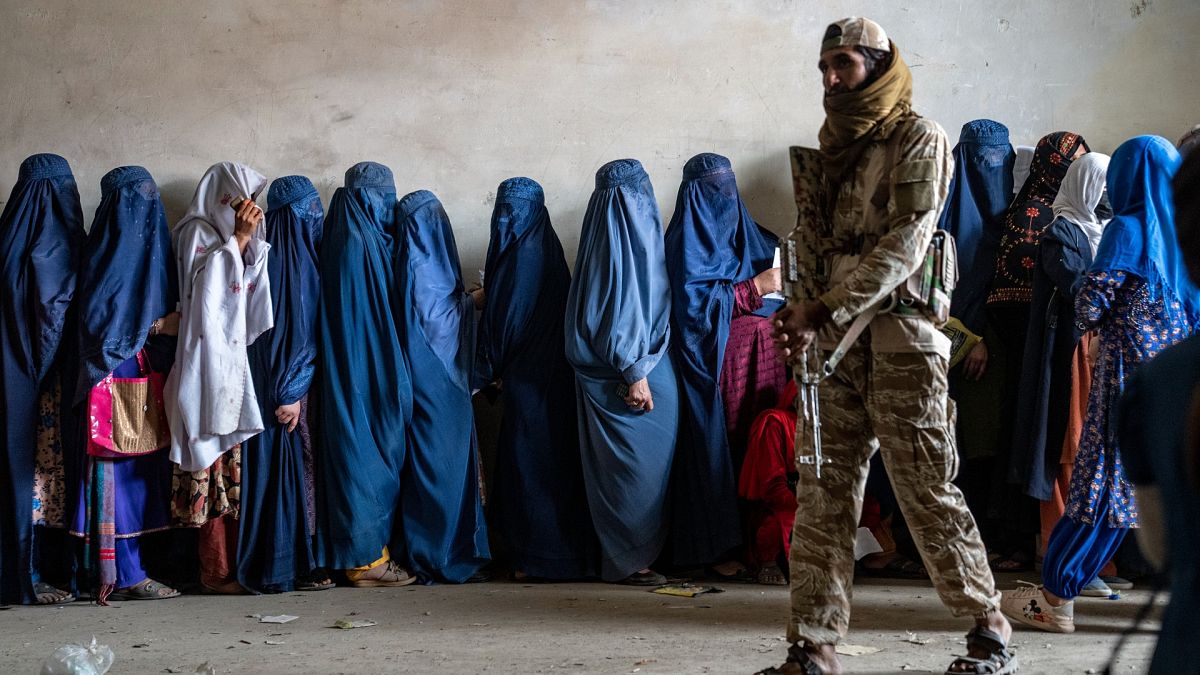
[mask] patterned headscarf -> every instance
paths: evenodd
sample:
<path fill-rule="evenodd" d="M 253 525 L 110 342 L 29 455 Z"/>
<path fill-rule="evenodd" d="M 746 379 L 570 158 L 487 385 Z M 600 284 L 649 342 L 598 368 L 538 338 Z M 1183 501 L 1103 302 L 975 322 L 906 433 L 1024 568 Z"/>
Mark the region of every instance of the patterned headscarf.
<path fill-rule="evenodd" d="M 1037 143 L 1027 179 L 1006 214 L 1004 228 L 997 258 L 995 275 L 987 301 L 988 306 L 1009 305 L 1028 305 L 1032 299 L 1033 272 L 1036 262 L 1040 237 L 1044 230 L 1054 219 L 1052 205 L 1068 169 L 1081 148 L 1085 153 L 1090 150 L 1082 136 L 1071 132 L 1055 132 L 1044 137 Z"/>

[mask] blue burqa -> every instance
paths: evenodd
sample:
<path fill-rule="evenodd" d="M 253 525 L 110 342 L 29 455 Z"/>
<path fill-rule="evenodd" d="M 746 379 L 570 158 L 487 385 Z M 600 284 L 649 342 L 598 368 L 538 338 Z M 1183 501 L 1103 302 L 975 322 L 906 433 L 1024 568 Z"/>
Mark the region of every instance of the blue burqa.
<path fill-rule="evenodd" d="M 314 566 L 312 545 L 308 534 L 303 445 L 299 426 L 290 432 L 276 420 L 275 411 L 279 406 L 297 403 L 306 396 L 313 380 L 317 350 L 315 329 L 320 287 L 318 255 L 324 218 L 320 197 L 308 177 L 288 176 L 276 179 L 270 187 L 265 217 L 266 239 L 272 248 L 268 266 L 275 327 L 258 337 L 248 354 L 265 430 L 243 444 L 241 498 L 237 573 L 240 584 L 254 591 L 283 592 L 292 590 L 297 579 L 306 576 Z"/>
<path fill-rule="evenodd" d="M 103 466 L 92 466 L 86 453 L 87 438 L 83 423 L 89 391 L 111 372 L 116 377 L 138 377 L 141 370 L 136 356 L 144 347 L 150 365 L 159 373 L 167 373 L 174 358 L 176 338 L 164 335 L 148 336 L 153 322 L 175 310 L 178 299 L 178 281 L 169 228 L 157 184 L 145 167 L 124 165 L 111 171 L 101 179 L 101 200 L 82 250 L 76 298 L 77 333 L 74 337 L 75 382 L 71 428 L 63 428 L 65 459 L 78 478 L 69 483 L 75 511 L 70 519 L 72 532 L 88 536 L 89 554 L 85 559 L 98 584 L 133 585 L 146 577 L 133 535 L 165 529 L 170 525 L 171 464 L 165 450 L 133 458 L 98 460 Z M 113 531 L 116 536 L 116 579 L 106 579 L 93 555 L 101 545 L 99 530 L 102 517 L 100 505 L 93 502 L 101 472 L 112 472 Z"/>
<path fill-rule="evenodd" d="M 334 569 L 367 566 L 380 558 L 384 546 L 403 551 L 403 535 L 400 522 L 400 473 L 406 454 L 406 428 L 412 413 L 412 389 L 407 362 L 397 336 L 392 307 L 393 288 L 392 241 L 395 231 L 396 192 L 391 171 L 383 165 L 365 161 L 348 169 L 344 187 L 335 192 L 325 221 L 320 260 L 320 302 L 317 321 L 316 431 L 317 459 L 317 565 Z"/>
<path fill-rule="evenodd" d="M 572 579 L 595 575 L 598 549 L 587 503 L 580 460 L 574 373 L 565 357 L 563 327 L 570 278 L 561 243 L 550 222 L 541 185 L 528 178 L 510 178 L 499 185 L 491 222 L 491 237 L 485 267 L 487 301 L 480 320 L 478 355 L 485 381 L 502 383 L 503 416 L 498 441 L 494 496 L 495 519 L 511 552 L 514 567 L 531 576 L 554 579 Z"/>
<path fill-rule="evenodd" d="M 424 581 L 465 582 L 490 560 L 482 500 L 480 469 L 470 389 L 474 354 L 474 300 L 464 290 L 458 253 L 448 216 L 435 195 L 423 190 L 407 194 L 398 204 L 396 256 L 396 311 L 399 339 L 407 355 L 413 375 L 413 412 L 409 435 L 410 452 L 402 477 L 404 526 L 410 567 Z"/>
<path fill-rule="evenodd" d="M 735 303 L 733 286 L 771 267 L 778 238 L 756 225 L 741 199 L 729 159 L 705 152 L 685 163 L 674 214 L 665 236 L 665 258 L 671 293 L 671 354 L 680 379 L 680 425 L 672 478 L 672 547 L 675 563 L 682 565 L 710 564 L 741 543 L 741 525 L 737 502 L 735 470 L 730 452 L 719 382 Z"/>
<path fill-rule="evenodd" d="M 958 257 L 959 281 L 953 292 L 951 313 L 976 335 L 984 335 L 986 294 L 994 272 L 997 249 L 1003 231 L 1005 215 L 1013 194 L 1013 168 L 1015 153 L 1009 141 L 1009 133 L 1006 125 L 987 119 L 978 119 L 964 124 L 957 144 L 953 149 L 954 171 L 938 227 L 954 236 Z"/>
<path fill-rule="evenodd" d="M 32 518 L 36 443 L 35 432 L 40 386 L 48 381 L 63 334 L 75 288 L 79 248 L 83 237 L 82 214 L 76 185 L 67 161 L 58 155 L 38 154 L 25 159 L 0 219 L 0 401 L 3 443 L 0 447 L 0 603 L 34 603 L 34 530 Z"/>
<path fill-rule="evenodd" d="M 1108 196 L 1114 210 L 1114 217 L 1106 226 L 1091 267 L 1092 272 L 1123 272 L 1138 276 L 1151 285 L 1162 284 L 1166 302 L 1180 302 L 1193 326 L 1200 323 L 1200 293 L 1188 274 L 1183 253 L 1176 236 L 1172 180 L 1181 163 L 1180 155 L 1170 142 L 1159 136 L 1144 135 L 1133 138 L 1121 144 L 1112 155 L 1106 178 Z"/>
<path fill-rule="evenodd" d="M 625 158 L 600 167 L 584 219 L 565 321 L 566 357 L 576 370 L 581 453 L 589 506 L 601 545 L 601 577 L 608 581 L 620 580 L 650 565 L 662 551 L 668 529 L 665 504 L 679 421 L 679 387 L 669 355 L 671 297 L 665 265 L 661 220 L 649 178 L 638 161 Z M 631 410 L 623 400 L 628 386 L 647 378 L 655 408 L 648 412 Z"/>

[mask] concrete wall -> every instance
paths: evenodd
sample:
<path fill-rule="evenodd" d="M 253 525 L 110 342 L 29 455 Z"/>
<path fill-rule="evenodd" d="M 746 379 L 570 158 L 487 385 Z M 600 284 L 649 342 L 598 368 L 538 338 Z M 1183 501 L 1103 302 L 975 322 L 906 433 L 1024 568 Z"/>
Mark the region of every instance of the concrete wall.
<path fill-rule="evenodd" d="M 882 22 L 913 68 L 917 109 L 942 123 L 954 139 L 962 122 L 986 115 L 1010 125 L 1015 142 L 1028 143 L 1058 128 L 1081 131 L 1097 149 L 1110 150 L 1130 135 L 1153 132 L 1175 139 L 1200 118 L 1200 89 L 1193 80 L 1200 55 L 1200 3 L 1193 0 L 994 0 L 990 2 L 915 0 L 858 3 L 841 0 L 544 0 L 367 2 L 363 0 L 153 1 L 4 0 L 0 12 L 0 196 L 6 198 L 22 158 L 37 151 L 62 153 L 74 166 L 89 220 L 99 197 L 98 179 L 115 165 L 143 164 L 158 178 L 172 220 L 181 214 L 202 171 L 217 160 L 241 160 L 272 176 L 298 172 L 312 177 L 327 201 L 348 165 L 369 158 L 392 166 L 400 192 L 432 188 L 447 205 L 468 270 L 482 265 L 494 188 L 505 177 L 527 174 L 543 183 L 555 225 L 572 257 L 596 167 L 627 155 L 643 160 L 654 182 L 665 220 L 670 218 L 682 164 L 695 152 L 716 151 L 731 157 L 752 214 L 775 231 L 787 230 L 793 218 L 786 147 L 814 144 L 822 116 L 816 51 L 826 23 L 845 15 L 862 12 Z"/>

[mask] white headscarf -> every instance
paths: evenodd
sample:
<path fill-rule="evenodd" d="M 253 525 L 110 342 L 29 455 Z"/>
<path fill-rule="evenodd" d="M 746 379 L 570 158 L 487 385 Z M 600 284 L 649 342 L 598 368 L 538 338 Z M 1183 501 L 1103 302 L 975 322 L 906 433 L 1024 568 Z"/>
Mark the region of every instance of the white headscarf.
<path fill-rule="evenodd" d="M 267 184 L 266 177 L 249 167 L 239 163 L 221 162 L 209 167 L 198 185 L 194 196 L 185 215 L 171 228 L 174 234 L 185 224 L 195 219 L 203 220 L 214 227 L 223 241 L 234 235 L 235 210 L 229 204 L 239 199 L 256 199 Z M 255 230 L 254 239 L 265 239 L 263 226 Z"/>
<path fill-rule="evenodd" d="M 1102 220 L 1097 217 L 1095 210 L 1103 196 L 1106 184 L 1106 173 L 1111 158 L 1107 155 L 1090 151 L 1074 161 L 1068 169 L 1052 206 L 1054 216 L 1063 218 L 1078 226 L 1087 237 L 1094 256 L 1108 219 Z"/>
<path fill-rule="evenodd" d="M 1014 196 L 1019 193 L 1025 182 L 1028 177 L 1036 149 L 1032 146 L 1021 145 L 1015 147 L 1015 158 L 1013 166 L 1013 192 Z"/>

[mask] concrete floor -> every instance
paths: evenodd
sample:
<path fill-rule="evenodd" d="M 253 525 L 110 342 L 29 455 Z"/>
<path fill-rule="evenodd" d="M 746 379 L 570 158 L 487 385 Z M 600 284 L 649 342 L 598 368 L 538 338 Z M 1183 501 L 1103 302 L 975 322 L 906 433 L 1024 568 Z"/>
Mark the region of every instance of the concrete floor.
<path fill-rule="evenodd" d="M 111 673 L 191 673 L 208 660 L 218 673 L 379 673 L 383 672 L 594 673 L 745 673 L 783 661 L 787 594 L 784 588 L 725 584 L 726 592 L 688 599 L 651 593 L 646 590 L 600 584 L 529 585 L 500 582 L 476 585 L 363 590 L 343 588 L 322 592 L 250 597 L 190 596 L 159 602 L 123 602 L 104 609 L 82 601 L 59 608 L 19 607 L 0 613 L 0 673 L 36 673 L 43 659 L 62 643 L 88 641 L 94 634 L 117 654 Z M 845 644 L 879 648 L 877 653 L 842 658 L 851 673 L 943 672 L 955 653 L 962 653 L 966 624 L 947 615 L 930 587 L 906 582 L 863 582 L 856 590 L 852 630 Z M 1014 642 L 1027 673 L 1100 673 L 1116 639 L 1149 595 L 1134 590 L 1119 601 L 1082 598 L 1075 609 L 1079 630 L 1071 636 L 1019 631 Z M 1156 623 L 1130 639 L 1116 672 L 1144 672 L 1153 646 Z M 340 617 L 376 620 L 375 627 L 341 630 L 330 627 Z M 293 614 L 300 618 L 284 625 L 259 623 L 253 615 Z M 1015 577 L 1005 577 L 1000 586 L 1012 588 Z"/>

